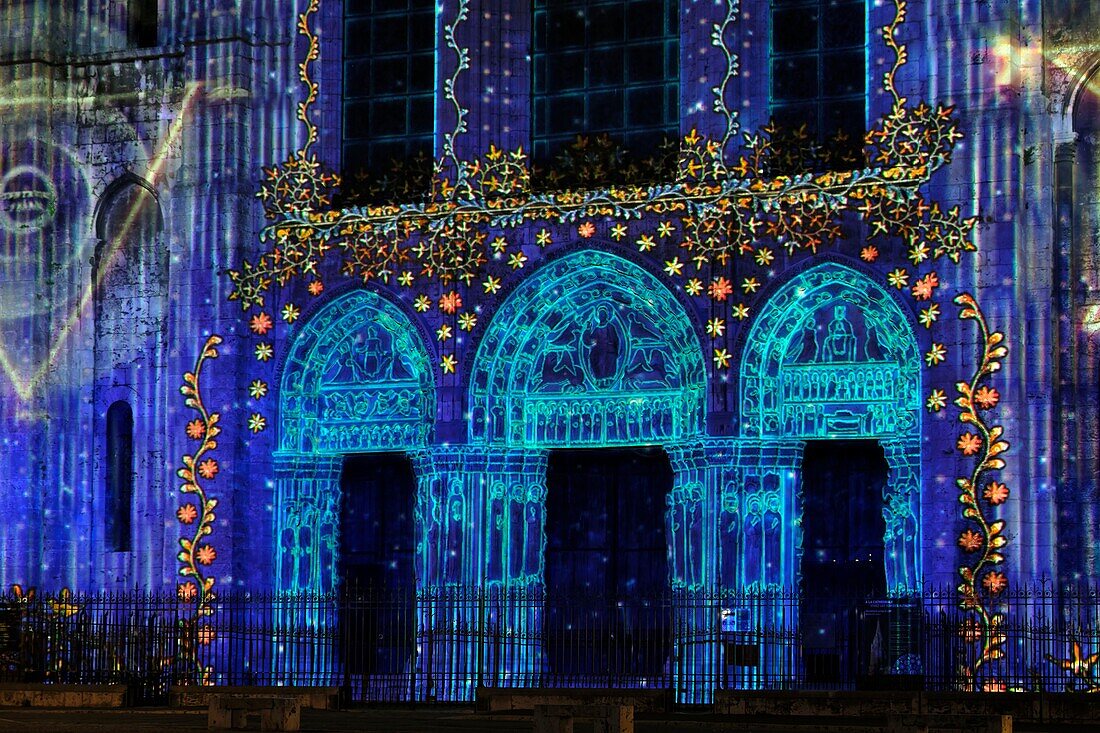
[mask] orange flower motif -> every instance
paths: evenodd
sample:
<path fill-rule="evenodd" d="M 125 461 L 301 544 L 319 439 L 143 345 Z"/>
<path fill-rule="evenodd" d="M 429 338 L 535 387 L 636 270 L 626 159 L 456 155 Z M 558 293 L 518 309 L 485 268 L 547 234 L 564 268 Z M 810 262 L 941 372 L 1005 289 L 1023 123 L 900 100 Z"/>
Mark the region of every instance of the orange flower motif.
<path fill-rule="evenodd" d="M 1005 484 L 994 481 L 987 485 L 983 492 L 983 497 L 994 505 L 999 505 L 1004 503 L 1008 498 L 1010 493 L 1008 488 Z"/>
<path fill-rule="evenodd" d="M 180 522 L 184 524 L 190 524 L 194 522 L 198 514 L 196 506 L 191 502 L 180 507 L 177 511 L 177 517 Z"/>
<path fill-rule="evenodd" d="M 253 316 L 250 320 L 250 329 L 256 334 L 261 336 L 267 334 L 273 326 L 273 322 L 269 314 L 262 312 Z"/>
<path fill-rule="evenodd" d="M 439 301 L 439 306 L 440 310 L 446 313 L 451 314 L 455 313 L 462 305 L 462 300 L 457 291 L 452 291 L 443 295 Z"/>
<path fill-rule="evenodd" d="M 992 595 L 996 595 L 1004 591 L 1007 586 L 1007 578 L 1003 573 L 992 571 L 983 576 L 982 584 Z"/>
<path fill-rule="evenodd" d="M 596 229 L 594 225 L 591 221 L 584 221 L 578 228 L 578 234 L 583 238 L 591 238 L 595 233 Z"/>
<path fill-rule="evenodd" d="M 195 440 L 201 439 L 205 433 L 205 425 L 201 419 L 197 418 L 187 423 L 185 431 L 188 437 Z"/>
<path fill-rule="evenodd" d="M 307 289 L 310 294 L 314 296 L 318 296 L 323 292 L 324 288 L 323 282 L 319 280 L 314 280 L 308 284 Z"/>
<path fill-rule="evenodd" d="M 732 284 L 724 277 L 718 277 L 713 280 L 708 287 L 708 291 L 710 295 L 715 301 L 722 302 L 726 300 L 729 295 L 733 292 Z"/>
<path fill-rule="evenodd" d="M 959 437 L 957 444 L 957 448 L 966 456 L 974 455 L 980 449 L 982 441 L 981 437 L 973 433 L 965 433 Z"/>
<path fill-rule="evenodd" d="M 204 544 L 197 549 L 195 553 L 195 557 L 198 562 L 204 565 L 210 565 L 216 558 L 216 551 L 212 545 Z"/>
<path fill-rule="evenodd" d="M 934 271 L 921 278 L 912 286 L 912 294 L 918 300 L 929 300 L 932 296 L 934 289 L 939 286 L 938 277 Z"/>
<path fill-rule="evenodd" d="M 180 600 L 185 601 L 191 601 L 197 596 L 197 588 L 194 583 L 188 581 L 188 582 L 177 585 L 177 595 Z"/>
<path fill-rule="evenodd" d="M 861 259 L 869 263 L 873 262 L 878 258 L 879 254 L 877 247 L 871 245 L 861 248 L 860 255 Z"/>
<path fill-rule="evenodd" d="M 972 530 L 968 529 L 960 534 L 958 541 L 959 546 L 966 552 L 974 552 L 981 548 L 984 541 L 982 535 Z"/>
<path fill-rule="evenodd" d="M 959 634 L 966 642 L 973 642 L 977 641 L 981 638 L 982 626 L 976 619 L 968 618 L 960 624 Z"/>
<path fill-rule="evenodd" d="M 204 625 L 199 627 L 196 633 L 196 639 L 198 644 L 204 646 L 208 645 L 213 642 L 216 637 L 216 633 L 212 626 L 208 625 Z"/>
<path fill-rule="evenodd" d="M 974 402 L 983 409 L 991 409 L 999 402 L 1000 396 L 996 389 L 986 386 L 981 386 L 974 394 Z"/>
<path fill-rule="evenodd" d="M 219 467 L 217 462 L 215 459 L 209 458 L 200 463 L 198 467 L 199 474 L 205 479 L 213 479 L 219 471 Z"/>

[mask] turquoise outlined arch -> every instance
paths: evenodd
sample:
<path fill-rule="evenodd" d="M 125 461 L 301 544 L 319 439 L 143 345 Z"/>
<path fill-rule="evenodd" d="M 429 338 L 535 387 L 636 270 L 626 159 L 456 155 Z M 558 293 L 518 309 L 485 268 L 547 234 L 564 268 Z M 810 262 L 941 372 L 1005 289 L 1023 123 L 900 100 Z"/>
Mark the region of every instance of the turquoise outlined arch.
<path fill-rule="evenodd" d="M 640 266 L 612 253 L 585 249 L 549 263 L 522 283 L 499 308 L 478 347 L 469 387 L 471 442 L 535 447 L 664 444 L 704 434 L 706 422 L 707 377 L 702 349 L 684 307 L 659 279 Z"/>
<path fill-rule="evenodd" d="M 921 366 L 919 349 L 910 318 L 886 289 L 854 268 L 835 262 L 825 262 L 797 275 L 774 292 L 751 327 L 741 357 L 740 375 L 742 435 L 746 438 L 795 446 L 808 439 L 855 438 L 876 439 L 882 445 L 889 469 L 883 498 L 885 574 L 888 594 L 899 596 L 919 589 L 922 560 L 920 524 L 921 498 Z M 802 545 L 796 536 L 792 546 Z"/>
<path fill-rule="evenodd" d="M 770 296 L 748 333 L 740 361 L 741 418 L 742 434 L 749 437 L 871 437 L 884 438 L 919 431 L 921 362 L 916 338 L 909 318 L 889 292 L 861 272 L 839 263 L 826 261 L 794 277 Z M 863 321 L 860 329 L 852 321 Z"/>
<path fill-rule="evenodd" d="M 321 455 L 417 448 L 427 445 L 435 417 L 436 389 L 429 355 L 422 339 L 408 316 L 395 305 L 373 291 L 358 288 L 341 295 L 327 303 L 305 322 L 291 344 L 280 378 L 279 453 Z"/>

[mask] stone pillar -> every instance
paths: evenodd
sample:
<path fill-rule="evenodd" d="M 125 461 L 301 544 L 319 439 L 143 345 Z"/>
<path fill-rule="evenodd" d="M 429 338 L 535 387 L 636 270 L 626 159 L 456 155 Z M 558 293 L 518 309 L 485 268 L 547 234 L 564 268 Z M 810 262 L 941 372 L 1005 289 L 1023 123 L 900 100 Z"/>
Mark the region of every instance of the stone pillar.
<path fill-rule="evenodd" d="M 296 639 L 324 638 L 324 630 L 335 627 L 335 609 L 331 603 L 317 598 L 321 595 L 334 593 L 338 583 L 336 566 L 339 541 L 341 456 L 281 454 L 275 456 L 276 500 L 274 538 L 276 547 L 275 570 L 275 588 L 277 593 L 312 597 L 306 603 L 292 601 L 280 606 L 272 620 L 274 628 Z M 327 675 L 332 675 L 330 682 L 336 679 L 336 660 L 333 646 L 296 644 L 292 652 L 275 654 L 274 671 L 282 683 L 303 684 L 307 679 L 316 684 Z"/>
<path fill-rule="evenodd" d="M 485 481 L 488 487 L 488 513 L 486 525 L 486 585 L 491 590 L 486 619 L 488 649 L 483 658 L 483 676 L 488 684 L 504 687 L 530 687 L 539 685 L 545 666 L 541 641 L 544 586 L 545 505 L 547 452 L 489 448 L 486 457 Z"/>
<path fill-rule="evenodd" d="M 666 530 L 669 546 L 669 570 L 674 606 L 672 663 L 673 683 L 678 703 L 711 703 L 718 666 L 718 635 L 720 619 L 716 588 L 719 549 L 717 529 L 719 481 L 710 458 L 710 445 L 701 441 L 670 446 L 668 450 L 674 472 L 674 483 L 667 499 Z"/>
<path fill-rule="evenodd" d="M 485 525 L 484 461 L 482 456 L 463 447 L 436 446 L 412 454 L 417 481 L 416 523 L 417 623 L 417 688 L 420 699 L 458 701 L 471 700 L 479 680 L 482 625 L 481 620 L 485 599 L 480 587 L 483 576 L 483 545 L 480 531 Z"/>
<path fill-rule="evenodd" d="M 918 437 L 908 436 L 882 442 L 889 470 L 888 479 L 883 492 L 883 517 L 885 521 L 884 556 L 887 591 L 889 595 L 908 595 L 917 591 L 921 580 L 922 566 L 919 524 L 920 520 L 920 442 Z"/>

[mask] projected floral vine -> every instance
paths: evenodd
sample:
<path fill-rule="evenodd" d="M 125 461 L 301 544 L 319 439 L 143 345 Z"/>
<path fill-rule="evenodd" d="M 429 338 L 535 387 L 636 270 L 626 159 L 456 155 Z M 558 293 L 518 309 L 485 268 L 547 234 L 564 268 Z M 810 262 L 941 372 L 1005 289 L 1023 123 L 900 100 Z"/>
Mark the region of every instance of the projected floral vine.
<path fill-rule="evenodd" d="M 960 606 L 968 614 L 960 633 L 975 647 L 973 656 L 962 664 L 960 670 L 969 688 L 978 689 L 978 672 L 1005 655 L 1004 613 L 995 610 L 996 600 L 1006 589 L 1008 581 L 1003 571 L 997 568 L 1005 562 L 1003 550 L 1007 543 L 1004 533 L 1005 522 L 990 515 L 1009 498 L 1009 488 L 992 474 L 1005 468 L 1004 454 L 1010 446 L 1002 439 L 1003 427 L 989 424 L 987 412 L 997 405 L 1001 396 L 986 380 L 1000 369 L 1007 352 L 1002 332 L 991 332 L 984 315 L 974 298 L 967 292 L 954 298 L 960 308 L 959 319 L 975 321 L 979 329 L 981 356 L 977 369 L 968 381 L 960 381 L 955 385 L 959 395 L 953 402 L 960 410 L 959 419 L 968 429 L 960 435 L 956 445 L 963 455 L 974 458 L 974 465 L 970 475 L 956 480 L 964 518 L 970 520 L 971 526 L 961 532 L 957 541 L 959 546 L 971 559 L 959 568 L 961 582 L 958 588 Z M 986 678 L 984 688 L 997 689 L 998 683 L 994 678 Z"/>
<path fill-rule="evenodd" d="M 737 18 L 739 6 L 738 0 L 726 0 L 726 14 L 721 23 L 713 24 L 711 34 L 711 44 L 722 53 L 725 63 L 725 72 L 721 81 L 711 89 L 713 96 L 713 108 L 716 113 L 723 116 L 725 123 L 725 129 L 719 149 L 724 152 L 731 139 L 736 135 L 738 128 L 737 113 L 727 105 L 726 96 L 729 85 L 738 72 L 738 57 L 726 40 L 727 32 Z"/>
<path fill-rule="evenodd" d="M 178 507 L 176 518 L 186 529 L 186 534 L 179 539 L 180 550 L 177 557 L 180 563 L 179 575 L 187 579 L 176 586 L 179 600 L 195 604 L 194 614 L 185 630 L 193 633 L 198 646 L 205 646 L 213 640 L 215 633 L 208 619 L 214 612 L 214 577 L 207 575 L 207 569 L 216 559 L 216 548 L 206 540 L 213 532 L 217 499 L 211 498 L 199 479 L 213 480 L 219 471 L 218 461 L 209 455 L 217 446 L 216 438 L 220 434 L 219 413 L 208 411 L 201 394 L 200 377 L 206 360 L 218 358 L 217 346 L 223 342 L 220 336 L 212 335 L 206 341 L 197 359 L 194 371 L 185 373 L 180 391 L 185 399 L 185 405 L 199 415 L 186 425 L 186 436 L 200 445 L 195 452 L 183 455 L 177 476 L 184 481 L 180 489 L 185 495 L 195 497 Z M 188 663 L 193 666 L 198 680 L 206 685 L 213 670 L 201 662 L 197 648 L 188 641 L 182 645 L 189 655 Z"/>

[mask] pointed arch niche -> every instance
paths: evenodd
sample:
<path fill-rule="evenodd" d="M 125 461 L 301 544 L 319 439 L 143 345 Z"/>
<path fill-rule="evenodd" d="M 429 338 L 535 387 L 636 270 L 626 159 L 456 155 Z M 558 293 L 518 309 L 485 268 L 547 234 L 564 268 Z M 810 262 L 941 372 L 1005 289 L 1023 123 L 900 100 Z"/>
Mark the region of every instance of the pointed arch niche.
<path fill-rule="evenodd" d="M 705 429 L 706 373 L 701 346 L 684 309 L 667 287 L 645 269 L 611 253 L 583 251 L 558 260 L 531 277 L 499 308 L 478 350 L 470 387 L 470 442 L 528 447 L 592 447 L 645 444 L 662 445 L 702 435 Z"/>
<path fill-rule="evenodd" d="M 290 346 L 280 379 L 278 450 L 275 456 L 277 505 L 275 534 L 278 590 L 328 592 L 336 588 L 341 510 L 341 475 L 346 455 L 388 452 L 411 454 L 414 460 L 428 444 L 435 413 L 435 388 L 429 355 L 413 323 L 398 307 L 370 290 L 354 290 L 329 301 L 303 325 Z"/>
<path fill-rule="evenodd" d="M 920 530 L 921 442 L 920 398 L 921 368 L 918 346 L 909 318 L 888 291 L 866 276 L 843 264 L 828 262 L 811 268 L 789 281 L 769 299 L 748 334 L 740 368 L 742 436 L 760 445 L 760 452 L 779 455 L 778 475 L 799 476 L 804 445 L 809 440 L 875 440 L 882 446 L 888 466 L 882 509 L 885 522 L 884 559 L 887 593 L 904 594 L 918 587 L 921 568 Z M 784 537 L 782 584 L 795 581 L 801 537 Z M 756 503 L 794 514 L 800 512 L 794 484 L 782 496 L 761 498 Z M 795 522 L 786 522 L 796 534 L 800 531 Z"/>

